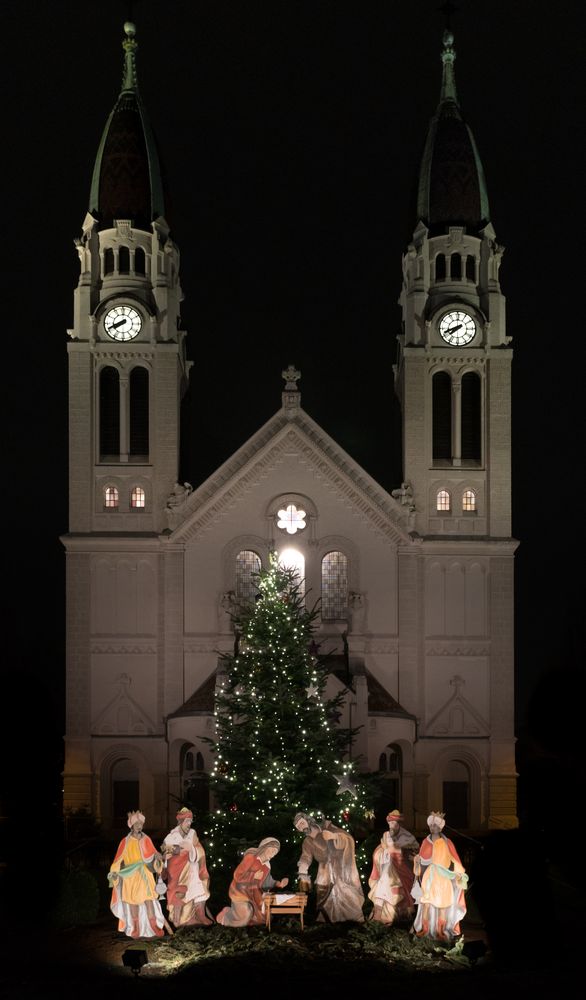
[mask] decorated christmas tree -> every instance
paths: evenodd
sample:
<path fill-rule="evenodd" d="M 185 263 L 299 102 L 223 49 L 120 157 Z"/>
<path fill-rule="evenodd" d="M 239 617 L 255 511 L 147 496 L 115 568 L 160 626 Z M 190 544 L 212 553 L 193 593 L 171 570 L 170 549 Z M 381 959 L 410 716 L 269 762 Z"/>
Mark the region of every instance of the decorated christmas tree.
<path fill-rule="evenodd" d="M 344 758 L 352 742 L 352 732 L 336 725 L 344 698 L 344 691 L 332 698 L 326 697 L 327 658 L 321 657 L 313 635 L 317 609 L 307 610 L 299 578 L 294 570 L 281 567 L 273 552 L 268 570 L 261 571 L 255 580 L 258 590 L 255 601 L 240 604 L 233 618 L 238 641 L 235 655 L 223 658 L 225 672 L 216 706 L 215 766 L 210 786 L 217 804 L 206 837 L 213 868 L 231 867 L 243 849 L 268 836 L 276 836 L 281 842 L 281 865 L 291 864 L 299 849 L 299 837 L 292 824 L 298 810 L 326 818 L 352 832 L 353 823 L 371 814 L 367 798 L 355 776 L 353 764 Z"/>

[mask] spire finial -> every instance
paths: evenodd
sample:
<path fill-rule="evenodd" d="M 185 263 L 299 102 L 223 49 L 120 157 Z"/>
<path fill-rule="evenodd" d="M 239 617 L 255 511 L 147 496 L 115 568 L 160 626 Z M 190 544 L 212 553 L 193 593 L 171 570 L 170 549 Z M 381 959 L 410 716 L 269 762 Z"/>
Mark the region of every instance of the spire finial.
<path fill-rule="evenodd" d="M 124 24 L 125 39 L 121 42 L 125 54 L 122 85 L 121 92 L 131 91 L 137 93 L 138 89 L 136 66 L 136 62 L 135 58 L 138 45 L 135 39 L 136 31 L 136 27 L 134 23 L 127 20 Z"/>
<path fill-rule="evenodd" d="M 449 14 L 452 10 L 456 9 L 453 4 L 448 2 L 440 9 L 449 8 L 446 18 L 447 25 L 443 34 L 443 50 L 441 56 L 443 67 L 440 103 L 450 100 L 458 104 L 457 94 L 455 80 L 454 64 L 456 57 L 456 52 L 454 48 L 454 36 L 449 26 Z"/>

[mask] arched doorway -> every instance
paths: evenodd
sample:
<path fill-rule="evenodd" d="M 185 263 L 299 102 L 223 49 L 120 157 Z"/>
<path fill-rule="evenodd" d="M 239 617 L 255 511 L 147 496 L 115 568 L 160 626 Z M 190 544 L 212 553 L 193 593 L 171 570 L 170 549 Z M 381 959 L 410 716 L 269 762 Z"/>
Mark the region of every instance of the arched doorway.
<path fill-rule="evenodd" d="M 470 774 L 467 765 L 459 760 L 451 760 L 446 766 L 443 777 L 442 796 L 443 804 L 442 808 L 446 815 L 446 821 L 449 826 L 456 829 L 468 828 L 470 824 Z"/>
<path fill-rule="evenodd" d="M 127 813 L 140 807 L 140 785 L 138 768 L 134 762 L 127 758 L 121 758 L 114 763 L 111 773 L 111 810 L 113 827 L 123 827 L 127 824 Z"/>

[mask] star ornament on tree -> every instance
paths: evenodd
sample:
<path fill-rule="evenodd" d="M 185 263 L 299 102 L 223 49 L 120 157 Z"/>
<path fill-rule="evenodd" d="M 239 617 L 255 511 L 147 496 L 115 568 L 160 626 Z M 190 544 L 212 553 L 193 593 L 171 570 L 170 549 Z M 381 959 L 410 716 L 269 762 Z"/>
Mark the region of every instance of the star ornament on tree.
<path fill-rule="evenodd" d="M 317 697 L 319 693 L 319 689 L 315 685 L 311 684 L 310 686 L 306 688 L 306 693 L 308 699 Z"/>
<path fill-rule="evenodd" d="M 357 790 L 355 784 L 351 781 L 349 776 L 345 774 L 341 775 L 334 775 L 337 781 L 339 786 L 335 794 L 339 795 L 348 792 L 357 798 Z"/>

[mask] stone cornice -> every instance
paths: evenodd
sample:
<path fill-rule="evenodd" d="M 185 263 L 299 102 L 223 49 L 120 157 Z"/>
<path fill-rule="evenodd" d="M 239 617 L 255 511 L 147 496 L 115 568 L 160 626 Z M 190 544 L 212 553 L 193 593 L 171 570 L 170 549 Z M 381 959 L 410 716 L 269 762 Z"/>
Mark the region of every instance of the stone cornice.
<path fill-rule="evenodd" d="M 398 655 L 399 651 L 399 639 L 392 639 L 372 638 L 367 640 L 365 646 L 365 652 L 373 654 L 391 654 Z"/>
<path fill-rule="evenodd" d="M 440 536 L 419 536 L 419 545 L 417 555 L 431 555 L 486 556 L 513 556 L 519 545 L 519 541 L 512 538 L 501 539 L 486 537 L 461 536 L 455 535 L 450 537 Z"/>
<path fill-rule="evenodd" d="M 133 642 L 129 643 L 113 641 L 102 641 L 93 641 L 90 645 L 90 654 L 95 655 L 106 655 L 110 654 L 121 655 L 142 655 L 146 654 L 153 655 L 157 655 L 157 645 L 153 642 Z"/>
<path fill-rule="evenodd" d="M 185 639 L 183 648 L 185 653 L 190 653 L 205 654 L 212 653 L 220 656 L 222 652 L 219 648 L 219 642 L 217 636 L 212 640 L 199 640 Z M 233 639 L 230 645 L 230 649 L 233 649 Z"/>
<path fill-rule="evenodd" d="M 123 552 L 156 552 L 161 550 L 161 538 L 155 533 L 135 534 L 127 534 L 123 532 L 113 532 L 109 534 L 65 534 L 59 537 L 68 553 L 111 553 L 117 555 Z"/>
<path fill-rule="evenodd" d="M 451 641 L 443 639 L 436 640 L 427 640 L 425 644 L 425 656 L 454 656 L 485 657 L 490 655 L 491 647 L 489 641 L 485 640 L 457 640 Z"/>

